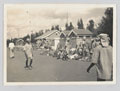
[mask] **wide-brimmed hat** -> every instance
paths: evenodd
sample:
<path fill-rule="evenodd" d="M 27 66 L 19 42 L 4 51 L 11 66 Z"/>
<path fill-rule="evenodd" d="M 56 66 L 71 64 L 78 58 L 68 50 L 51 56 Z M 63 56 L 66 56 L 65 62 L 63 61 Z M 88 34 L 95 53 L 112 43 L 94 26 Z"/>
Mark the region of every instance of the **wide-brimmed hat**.
<path fill-rule="evenodd" d="M 109 34 L 101 33 L 103 34 L 99 34 L 99 38 L 106 41 L 110 41 L 110 39 L 108 35 Z"/>
<path fill-rule="evenodd" d="M 99 35 L 99 37 L 101 41 L 102 46 L 107 47 L 109 44 L 110 39 L 108 35 L 109 34 L 105 34 L 103 33 Z"/>

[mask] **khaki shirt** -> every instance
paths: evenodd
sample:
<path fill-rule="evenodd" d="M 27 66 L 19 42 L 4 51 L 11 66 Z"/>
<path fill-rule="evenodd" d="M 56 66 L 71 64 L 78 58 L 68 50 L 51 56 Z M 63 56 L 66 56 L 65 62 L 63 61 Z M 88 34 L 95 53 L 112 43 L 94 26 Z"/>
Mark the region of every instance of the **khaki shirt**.
<path fill-rule="evenodd" d="M 24 47 L 24 50 L 26 54 L 27 58 L 31 58 L 31 60 L 33 56 L 32 55 L 32 46 L 33 45 L 29 44 L 26 43 Z"/>

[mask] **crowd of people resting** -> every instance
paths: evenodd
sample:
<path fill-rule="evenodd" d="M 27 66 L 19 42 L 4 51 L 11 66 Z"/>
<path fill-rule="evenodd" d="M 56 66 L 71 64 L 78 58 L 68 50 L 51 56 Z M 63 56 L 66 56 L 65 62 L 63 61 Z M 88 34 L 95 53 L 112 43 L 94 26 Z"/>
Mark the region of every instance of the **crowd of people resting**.
<path fill-rule="evenodd" d="M 78 44 L 80 45 L 75 45 L 77 46 L 73 48 L 68 44 L 70 43 L 66 43 L 65 47 L 64 45 L 63 47 L 59 42 L 55 51 L 50 47 L 48 43 L 46 44 L 48 45 L 44 45 L 43 47 L 43 45 L 38 49 L 41 49 L 40 54 L 42 55 L 43 54 L 47 54 L 45 55 L 56 57 L 57 59 L 61 59 L 65 61 L 66 60 L 67 62 L 68 59 L 81 60 L 86 61 L 90 61 L 92 55 L 93 49 L 94 48 L 96 47 L 96 43 L 98 42 L 96 42 L 98 38 L 93 38 L 95 39 L 89 39 L 89 41 L 86 41 L 86 39 L 82 39 L 84 40 Z M 69 42 L 69 41 L 70 40 L 66 41 Z"/>

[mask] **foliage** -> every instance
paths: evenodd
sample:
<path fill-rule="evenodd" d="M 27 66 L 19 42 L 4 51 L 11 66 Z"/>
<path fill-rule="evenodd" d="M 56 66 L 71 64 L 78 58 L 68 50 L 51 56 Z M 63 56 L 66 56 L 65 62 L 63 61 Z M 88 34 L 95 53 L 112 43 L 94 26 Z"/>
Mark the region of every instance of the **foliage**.
<path fill-rule="evenodd" d="M 52 25 L 51 30 L 55 30 L 54 25 L 53 27 Z"/>
<path fill-rule="evenodd" d="M 65 29 L 68 30 L 68 26 L 69 27 L 67 22 L 65 25 Z"/>
<path fill-rule="evenodd" d="M 98 33 L 97 31 L 98 30 L 94 28 L 95 25 L 94 20 L 90 19 L 92 20 L 89 20 L 89 24 L 87 25 L 87 29 L 91 31 L 93 33 L 93 37 L 96 37 Z"/>
<path fill-rule="evenodd" d="M 80 19 L 79 21 L 78 19 L 77 26 L 78 24 L 78 29 L 84 29 L 84 25 L 82 19 Z"/>
<path fill-rule="evenodd" d="M 72 23 L 73 22 L 70 22 L 69 26 L 67 22 L 65 26 L 66 30 L 70 30 L 74 29 L 74 27 Z"/>
<path fill-rule="evenodd" d="M 112 45 L 113 39 L 113 8 L 109 7 L 111 8 L 107 8 L 104 14 L 106 15 L 104 16 L 103 16 L 101 21 L 98 25 L 98 28 L 97 28 L 99 35 L 101 33 L 105 33 L 109 35 L 111 41 L 110 42 L 111 46 Z"/>
<path fill-rule="evenodd" d="M 87 29 L 91 31 L 92 32 L 94 32 L 95 28 L 94 30 L 94 21 L 93 20 L 89 20 L 89 24 L 87 25 Z"/>
<path fill-rule="evenodd" d="M 55 28 L 55 30 L 60 30 L 59 25 L 56 25 Z"/>
<path fill-rule="evenodd" d="M 75 29 L 74 28 L 74 27 L 71 21 L 70 23 L 69 30 Z"/>

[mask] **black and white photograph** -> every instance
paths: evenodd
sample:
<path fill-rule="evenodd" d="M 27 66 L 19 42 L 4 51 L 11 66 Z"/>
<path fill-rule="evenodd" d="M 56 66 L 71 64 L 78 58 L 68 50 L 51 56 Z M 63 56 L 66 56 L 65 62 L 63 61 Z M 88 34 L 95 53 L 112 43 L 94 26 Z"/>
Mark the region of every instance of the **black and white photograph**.
<path fill-rule="evenodd" d="M 5 4 L 4 7 L 4 80 L 5 84 L 11 85 L 12 84 L 16 85 L 41 84 L 74 84 L 112 84 L 116 82 L 116 8 L 114 4 L 71 4 L 44 4 L 41 3 L 37 4 Z"/>

